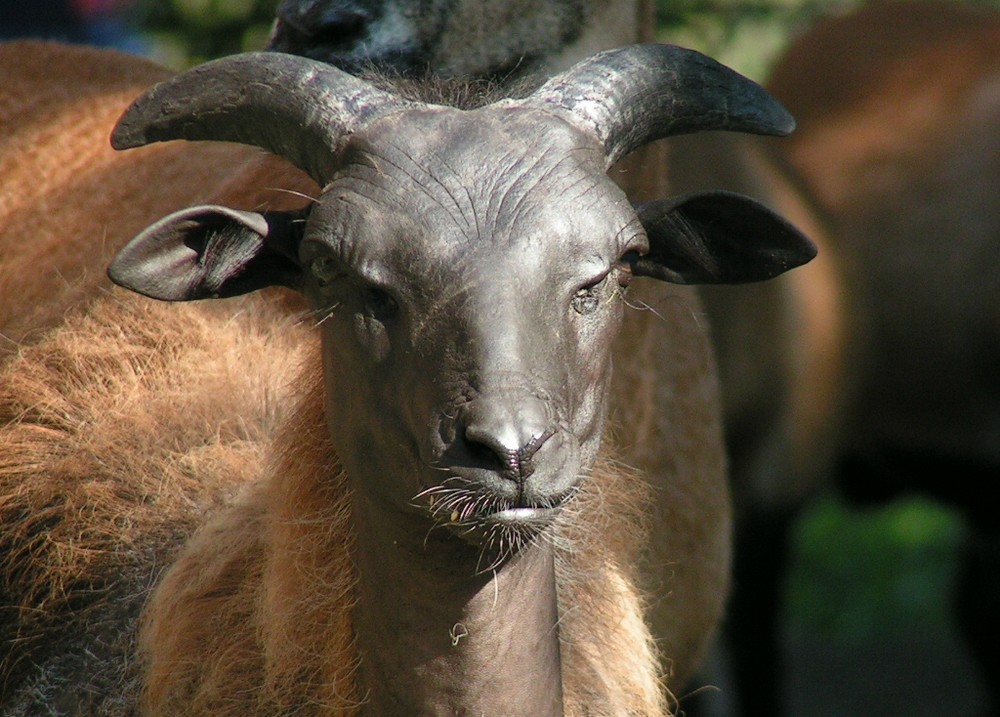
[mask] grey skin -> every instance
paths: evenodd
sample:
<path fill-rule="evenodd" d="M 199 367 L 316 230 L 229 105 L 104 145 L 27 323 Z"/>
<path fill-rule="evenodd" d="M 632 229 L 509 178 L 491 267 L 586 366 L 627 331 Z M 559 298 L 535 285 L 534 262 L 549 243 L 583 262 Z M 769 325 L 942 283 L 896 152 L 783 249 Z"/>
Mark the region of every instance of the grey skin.
<path fill-rule="evenodd" d="M 645 276 L 678 283 L 744 282 L 769 278 L 811 259 L 815 248 L 786 222 L 750 199 L 722 192 L 671 198 L 633 208 L 605 170 L 629 151 L 668 134 L 714 128 L 783 135 L 793 124 L 785 111 L 756 85 L 698 53 L 663 45 L 643 45 L 600 54 L 555 77 L 529 97 L 466 110 L 407 101 L 329 66 L 299 57 L 264 52 L 228 58 L 190 70 L 152 89 L 126 112 L 111 138 L 116 149 L 175 139 L 239 141 L 279 154 L 313 176 L 323 193 L 306 213 L 253 213 L 212 206 L 183 210 L 150 227 L 122 250 L 108 272 L 116 283 L 157 299 L 178 301 L 235 295 L 278 283 L 303 291 L 320 320 L 328 410 L 330 434 L 353 487 L 359 593 L 355 616 L 366 714 L 562 714 L 556 590 L 550 545 L 541 539 L 592 467 L 602 439 L 611 374 L 610 350 L 623 317 L 623 292 L 633 278 Z M 431 497 L 457 489 L 464 492 L 444 516 Z M 458 623 L 476 637 L 445 646 L 440 638 Z M 490 571 L 507 588 L 501 605 L 494 604 Z"/>

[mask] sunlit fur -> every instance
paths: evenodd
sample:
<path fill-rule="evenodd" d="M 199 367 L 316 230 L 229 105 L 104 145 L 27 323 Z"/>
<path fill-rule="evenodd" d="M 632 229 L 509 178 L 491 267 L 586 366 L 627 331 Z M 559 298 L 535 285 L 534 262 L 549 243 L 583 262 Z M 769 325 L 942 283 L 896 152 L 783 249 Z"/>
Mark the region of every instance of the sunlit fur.
<path fill-rule="evenodd" d="M 347 550 L 352 532 L 346 480 L 327 438 L 317 357 L 298 376 L 298 404 L 277 438 L 265 480 L 252 487 L 196 533 L 164 578 L 146 612 L 142 649 L 150 662 L 146 698 L 150 713 L 163 716 L 181 713 L 224 715 L 305 714 L 349 713 L 359 698 L 352 678 L 355 666 L 349 619 L 354 577 Z M 656 669 L 655 651 L 643 618 L 644 598 L 636 585 L 647 499 L 645 484 L 630 470 L 605 460 L 597 467 L 554 526 L 537 538 L 552 541 L 556 548 L 566 715 L 665 715 L 663 679 Z M 622 523 L 636 527 L 631 531 L 620 530 Z"/>
<path fill-rule="evenodd" d="M 5 639 L 8 677 L 51 657 L 51 643 L 87 630 L 99 642 L 132 641 L 136 608 L 151 585 L 160 584 L 143 618 L 142 653 L 146 701 L 151 714 L 319 714 L 357 704 L 349 614 L 353 573 L 347 555 L 351 526 L 344 477 L 327 439 L 316 346 L 265 300 L 240 300 L 243 316 L 235 321 L 225 306 L 158 305 L 116 292 L 7 364 L 2 378 L 4 427 L 0 431 L 5 593 L 23 599 L 19 615 L 4 614 Z M 647 487 L 630 469 L 604 460 L 545 538 L 556 545 L 567 714 L 664 715 L 664 693 L 635 580 L 645 530 L 622 531 L 620 525 L 643 526 Z M 75 676 L 116 692 L 122 715 L 139 682 L 127 663 L 93 664 L 81 656 Z M 4 706 L 12 712 L 61 693 L 62 674 L 31 683 L 28 696 Z M 113 625 L 100 620 L 110 598 L 133 595 L 126 619 Z M 289 378 L 300 398 L 276 438 L 273 456 L 262 455 L 290 397 Z M 183 538 L 209 511 L 218 513 L 196 532 L 164 577 L 158 576 Z M 238 492 L 229 508 L 219 505 Z"/>
<path fill-rule="evenodd" d="M 133 639 L 134 622 L 147 593 L 180 544 L 202 519 L 258 473 L 267 439 L 278 420 L 302 335 L 279 306 L 259 299 L 241 301 L 242 318 L 234 319 L 226 306 L 170 306 L 136 299 L 116 290 L 85 312 L 72 312 L 61 329 L 7 361 L 0 376 L 0 676 L 0 696 L 24 678 L 29 680 L 27 715 L 61 694 L 68 674 L 100 693 L 115 694 L 118 680 L 136 678 L 116 653 Z M 18 715 L 16 701 L 0 705 Z M 78 689 L 69 691 L 74 701 L 82 698 Z"/>

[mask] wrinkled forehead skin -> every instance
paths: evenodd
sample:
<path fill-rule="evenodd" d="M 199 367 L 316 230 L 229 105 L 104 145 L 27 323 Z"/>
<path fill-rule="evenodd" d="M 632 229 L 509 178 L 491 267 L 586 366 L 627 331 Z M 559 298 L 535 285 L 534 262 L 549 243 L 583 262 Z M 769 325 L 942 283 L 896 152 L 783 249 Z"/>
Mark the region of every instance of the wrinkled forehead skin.
<path fill-rule="evenodd" d="M 484 275 L 504 274 L 510 292 L 513 268 L 523 283 L 559 280 L 579 283 L 605 272 L 642 230 L 624 194 L 606 177 L 602 150 L 565 122 L 542 111 L 515 111 L 497 106 L 466 112 L 445 108 L 410 111 L 383 118 L 352 139 L 345 153 L 345 163 L 327 186 L 311 222 L 313 232 L 349 243 L 336 248 L 366 279 L 415 293 L 428 291 L 428 275 L 435 267 L 445 274 L 458 270 L 466 283 Z"/>

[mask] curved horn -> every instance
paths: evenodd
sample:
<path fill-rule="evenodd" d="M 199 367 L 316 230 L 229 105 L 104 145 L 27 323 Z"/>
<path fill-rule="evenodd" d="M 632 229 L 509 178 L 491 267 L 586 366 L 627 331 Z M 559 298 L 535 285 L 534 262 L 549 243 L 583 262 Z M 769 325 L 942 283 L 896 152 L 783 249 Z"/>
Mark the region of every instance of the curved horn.
<path fill-rule="evenodd" d="M 110 138 L 115 150 L 175 139 L 232 141 L 256 146 L 287 159 L 306 172 L 322 186 L 330 176 L 337 155 L 349 135 L 371 121 L 409 103 L 343 71 L 309 59 L 277 53 L 261 52 L 230 56 L 201 65 L 158 84 L 136 100 L 121 116 Z"/>
<path fill-rule="evenodd" d="M 590 125 L 605 148 L 609 166 L 643 144 L 668 136 L 706 130 L 726 130 L 769 135 L 786 135 L 794 129 L 794 120 L 784 107 L 758 84 L 698 52 L 666 44 L 641 44 L 600 53 L 553 77 L 525 100 L 525 104 L 569 113 Z"/>

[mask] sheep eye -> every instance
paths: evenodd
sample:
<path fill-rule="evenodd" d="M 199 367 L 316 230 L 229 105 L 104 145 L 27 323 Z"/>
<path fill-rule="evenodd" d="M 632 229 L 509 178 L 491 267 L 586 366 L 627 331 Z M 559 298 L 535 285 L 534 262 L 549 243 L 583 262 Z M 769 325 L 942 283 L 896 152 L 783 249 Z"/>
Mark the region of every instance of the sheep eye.
<path fill-rule="evenodd" d="M 598 308 L 600 301 L 600 289 L 605 281 L 606 277 L 602 277 L 601 279 L 576 291 L 572 299 L 572 307 L 578 313 L 582 315 L 592 314 Z"/>

